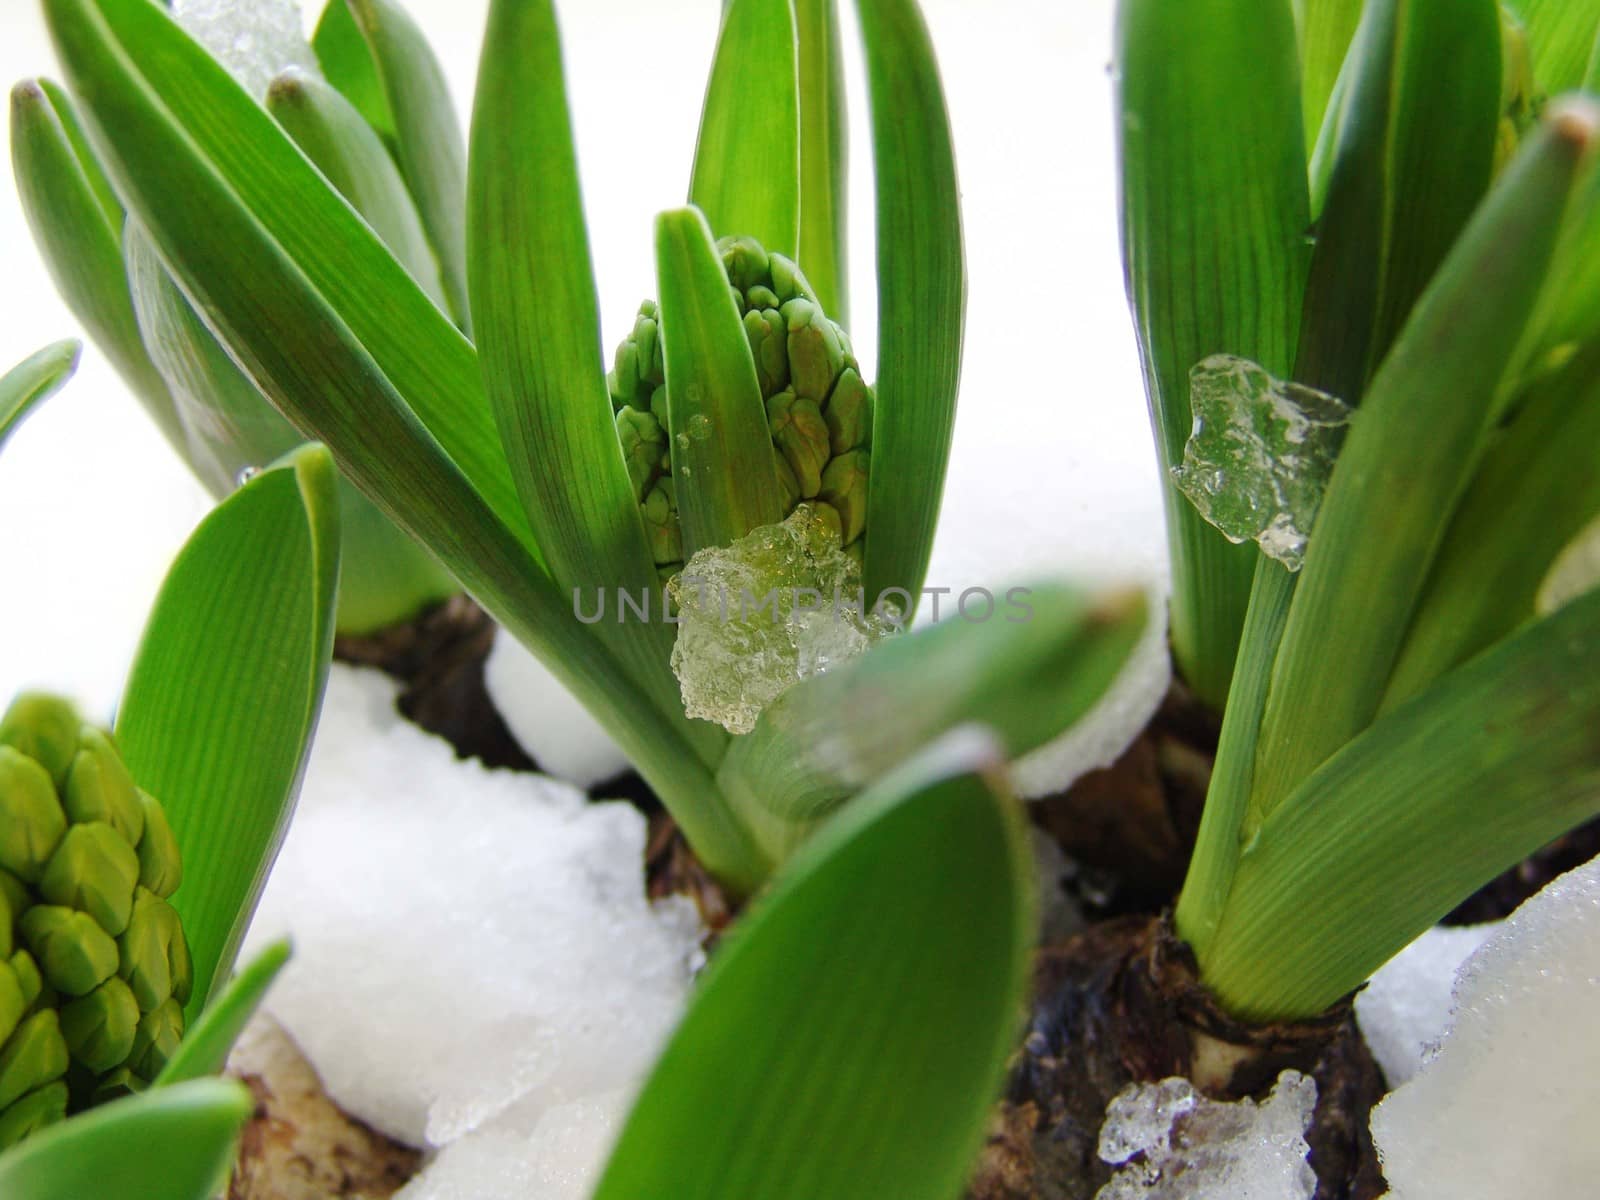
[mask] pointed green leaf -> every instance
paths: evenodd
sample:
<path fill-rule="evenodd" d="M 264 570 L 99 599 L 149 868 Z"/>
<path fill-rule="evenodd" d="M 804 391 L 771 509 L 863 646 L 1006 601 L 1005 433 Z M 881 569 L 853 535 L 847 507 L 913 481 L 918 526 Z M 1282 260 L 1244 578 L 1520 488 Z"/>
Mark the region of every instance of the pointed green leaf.
<path fill-rule="evenodd" d="M 1303 86 L 1304 139 L 1308 146 L 1316 143 L 1330 105 L 1336 84 L 1362 15 L 1364 0 L 1294 0 L 1299 20 Z"/>
<path fill-rule="evenodd" d="M 46 1128 L 0 1156 L 0 1193 L 8 1200 L 192 1200 L 208 1200 L 232 1158 L 239 1133 L 255 1109 L 255 1100 L 246 1087 L 233 1081 L 200 1080 L 119 1100 Z"/>
<path fill-rule="evenodd" d="M 1281 379 L 1291 376 L 1308 262 L 1309 195 L 1293 22 L 1285 0 L 1199 0 L 1177 5 L 1161 0 L 1122 0 L 1115 58 L 1118 98 L 1124 258 L 1163 476 L 1180 460 L 1193 423 L 1188 393 L 1190 370 L 1209 354 L 1230 353 L 1254 361 Z M 1170 484 L 1164 489 L 1173 580 L 1171 619 L 1174 658 L 1181 675 L 1203 700 L 1219 709 L 1226 700 L 1257 553 L 1253 545 L 1231 546 Z"/>
<path fill-rule="evenodd" d="M 728 281 L 705 218 L 692 207 L 661 214 L 656 223 L 656 264 L 672 441 L 671 456 L 686 557 L 706 547 L 725 546 L 758 527 L 783 521 L 785 512 L 769 427 L 749 342 L 730 293 Z"/>
<path fill-rule="evenodd" d="M 273 983 L 290 958 L 291 948 L 286 940 L 269 946 L 228 981 L 185 1034 L 176 1051 L 153 1083 L 154 1087 L 166 1087 L 220 1073 L 234 1044 L 244 1031 Z"/>
<path fill-rule="evenodd" d="M 869 82 L 875 172 L 879 350 L 868 506 L 865 578 L 869 597 L 899 587 L 915 598 L 921 594 L 942 497 L 954 423 L 964 337 L 966 285 L 960 200 L 948 114 L 931 40 L 915 0 L 857 0 Z"/>
<path fill-rule="evenodd" d="M 19 199 L 39 250 L 65 303 L 146 408 L 168 442 L 182 454 L 187 439 L 172 400 L 142 344 L 123 269 L 121 209 L 108 207 L 109 183 L 88 148 L 69 98 L 53 85 L 38 81 L 19 84 L 11 93 L 11 152 Z"/>
<path fill-rule="evenodd" d="M 769 250 L 793 258 L 798 254 L 800 213 L 800 126 L 795 19 L 790 0 L 735 0 L 727 5 L 705 99 L 688 201 L 702 210 L 716 237 L 749 236 Z"/>
<path fill-rule="evenodd" d="M 186 430 L 185 461 L 216 497 L 227 496 L 242 473 L 278 459 L 306 441 L 302 435 L 279 414 L 221 347 L 168 275 L 140 221 L 130 217 L 124 242 L 129 282 L 142 335 L 174 401 Z M 456 584 L 429 555 L 384 518 L 348 481 L 340 479 L 339 500 L 343 567 L 338 610 L 338 631 L 360 636 L 390 627 L 456 592 Z"/>
<path fill-rule="evenodd" d="M 624 1128 L 595 1200 L 694 1195 L 699 1200 L 882 1200 L 945 1200 L 958 1194 L 977 1152 L 1016 1032 L 1034 933 L 1031 868 L 1015 807 L 995 793 L 993 748 L 981 735 L 957 736 L 859 799 L 813 839 L 722 945 L 699 985 L 694 1003 L 660 1060 Z"/>
<path fill-rule="evenodd" d="M 1415 316 L 1374 378 L 1330 481 L 1310 542 L 1274 668 L 1258 752 L 1253 807 L 1265 815 L 1338 748 L 1367 725 L 1377 710 L 1407 626 L 1450 516 L 1481 454 L 1494 399 L 1543 282 L 1579 165 L 1600 124 L 1600 112 L 1585 104 L 1563 108 L 1548 120 L 1482 207 L 1419 304 Z"/>
<path fill-rule="evenodd" d="M 118 714 L 116 731 L 129 767 L 142 786 L 163 803 L 188 871 L 172 902 L 183 919 L 194 961 L 195 989 L 187 1014 L 191 1019 L 222 986 L 288 824 L 318 714 L 331 653 L 338 571 L 337 478 L 331 459 L 321 447 L 307 447 L 252 479 L 202 523 L 171 568 L 150 617 Z"/>
<path fill-rule="evenodd" d="M 487 404 L 474 351 L 371 230 L 255 101 L 156 6 L 144 0 L 46 0 L 46 13 L 58 52 L 89 116 L 105 164 L 153 237 L 167 265 L 209 325 L 216 326 L 225 310 L 237 315 L 221 339 L 239 360 L 282 356 L 301 378 L 316 371 L 331 318 L 360 344 L 410 410 L 401 419 L 421 423 L 502 523 L 536 556 Z M 295 391 L 342 393 L 353 382 L 297 385 Z M 344 458 L 340 440 L 316 434 Z M 286 397 L 262 386 L 281 409 Z"/>
<path fill-rule="evenodd" d="M 742 812 L 748 812 L 770 851 L 781 861 L 835 807 L 957 726 L 979 722 L 996 733 L 1008 758 L 1017 758 L 1051 741 L 1085 716 L 1117 678 L 1148 623 L 1147 603 L 1140 592 L 1095 597 L 1061 583 L 970 597 L 972 621 L 956 615 L 926 630 L 891 638 L 856 659 L 796 685 L 768 708 L 753 733 L 734 740 L 717 778 Z"/>
<path fill-rule="evenodd" d="M 1585 78 L 1600 21 L 1600 0 L 1507 0 L 1509 7 L 1518 14 L 1527 32 L 1537 83 L 1547 95 L 1554 96 L 1580 86 Z"/>
<path fill-rule="evenodd" d="M 377 134 L 350 103 L 331 86 L 297 68 L 275 79 L 267 94 L 267 108 L 335 188 L 350 202 L 441 309 L 448 307 L 437 261 L 417 210 L 399 170 Z"/>
<path fill-rule="evenodd" d="M 403 8 L 389 0 L 346 0 L 355 24 L 366 43 L 393 120 L 395 153 L 437 257 L 439 271 L 457 324 L 471 334 L 466 258 L 466 154 L 459 121 L 442 68 L 423 34 Z"/>
<path fill-rule="evenodd" d="M 61 388 L 76 370 L 82 350 L 81 344 L 74 339 L 53 344 L 37 352 L 0 377 L 0 451 L 17 428 L 37 406 Z"/>
<path fill-rule="evenodd" d="M 1357 404 L 1373 369 L 1384 358 L 1419 297 L 1487 191 L 1493 169 L 1501 106 L 1501 56 L 1498 0 L 1372 0 L 1352 48 L 1345 100 L 1335 135 L 1329 190 L 1318 224 L 1294 378 Z"/>
<path fill-rule="evenodd" d="M 825 312 L 842 327 L 849 328 L 847 273 L 848 173 L 848 117 L 839 16 L 835 0 L 794 0 L 798 50 L 800 118 L 800 186 L 799 263 Z"/>
<path fill-rule="evenodd" d="M 327 0 L 312 39 L 312 46 L 324 77 L 351 103 L 393 154 L 397 145 L 396 122 L 365 38 L 357 25 L 345 0 Z"/>
<path fill-rule="evenodd" d="M 1202 979 L 1226 1007 L 1244 1019 L 1265 1021 L 1308 1017 L 1324 1011 L 1476 889 L 1547 842 L 1600 811 L 1600 675 L 1593 667 L 1600 653 L 1600 591 L 1594 591 L 1487 652 L 1381 719 L 1322 766 L 1276 809 L 1242 857 L 1231 897 L 1211 953 L 1201 957 Z"/>
<path fill-rule="evenodd" d="M 1454 515 L 1386 690 L 1382 708 L 1387 710 L 1416 694 L 1442 674 L 1533 618 L 1540 584 L 1562 550 L 1600 510 L 1600 344 L 1594 344 L 1558 372 L 1541 379 L 1509 425 L 1491 446 Z"/>
<path fill-rule="evenodd" d="M 622 588 L 635 598 L 659 595 L 660 587 L 639 508 L 627 474 L 604 376 L 598 304 L 566 97 L 559 36 L 552 7 L 542 0 L 500 0 L 491 7 L 474 113 L 471 189 L 471 283 L 484 379 L 528 519 L 558 587 L 590 597 Z M 662 623 L 601 622 L 596 628 L 666 710 L 681 714 L 681 701 L 667 667 L 672 631 Z"/>

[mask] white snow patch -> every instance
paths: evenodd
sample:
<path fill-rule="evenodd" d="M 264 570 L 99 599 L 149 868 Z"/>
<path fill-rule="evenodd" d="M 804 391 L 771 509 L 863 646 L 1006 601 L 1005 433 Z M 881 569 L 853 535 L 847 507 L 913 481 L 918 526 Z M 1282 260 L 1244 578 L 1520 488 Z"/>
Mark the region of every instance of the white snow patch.
<path fill-rule="evenodd" d="M 1600 1109 L 1600 1037 L 1596 1036 L 1595 1014 L 1600 1000 L 1600 862 L 1599 858 L 1553 882 L 1514 913 L 1461 970 L 1455 988 L 1455 1018 L 1438 1052 L 1409 1083 L 1395 1091 L 1375 1109 L 1371 1124 L 1393 1200 L 1503 1200 L 1507 1197 L 1571 1197 L 1592 1195 L 1600 1172 L 1600 1140 L 1594 1137 L 1594 1113 Z"/>
<path fill-rule="evenodd" d="M 573 697 L 542 662 L 513 637 L 501 630 L 497 634 L 486 664 L 485 683 L 489 695 L 514 738 L 544 772 L 587 788 L 615 777 L 628 769 L 628 759 L 598 721 Z"/>
<path fill-rule="evenodd" d="M 1173 1077 L 1156 1084 L 1130 1084 L 1110 1102 L 1100 1136 L 1099 1155 L 1103 1161 L 1123 1167 L 1097 1194 L 1096 1200 L 1310 1200 L 1317 1186 L 1304 1137 L 1316 1103 L 1316 1083 L 1296 1071 L 1284 1071 L 1266 1100 L 1223 1103 L 1201 1096 L 1187 1079 Z"/>
<path fill-rule="evenodd" d="M 468 1134 L 442 1151 L 427 1169 L 397 1195 L 396 1200 L 546 1200 L 585 1200 L 591 1193 L 631 1105 L 631 1090 L 622 1090 L 549 1106 L 523 1102 L 481 1130 Z"/>
<path fill-rule="evenodd" d="M 699 952 L 699 924 L 687 900 L 650 905 L 643 889 L 644 818 L 625 803 L 589 804 L 576 788 L 541 777 L 494 771 L 456 760 L 447 744 L 410 726 L 394 711 L 395 686 L 381 675 L 335 666 L 299 811 L 248 938 L 254 945 L 288 932 L 296 953 L 267 1006 L 316 1066 L 330 1094 L 346 1109 L 408 1143 L 439 1148 L 516 1105 L 520 1126 L 533 1130 L 546 1108 L 587 1102 L 635 1087 L 678 1018 Z"/>
<path fill-rule="evenodd" d="M 1355 998 L 1355 1013 L 1363 1035 L 1391 1088 L 1396 1088 L 1413 1078 L 1438 1046 L 1449 1025 L 1454 981 L 1463 962 L 1500 928 L 1498 923 L 1464 927 L 1437 926 L 1425 933 L 1381 969 Z"/>
<path fill-rule="evenodd" d="M 264 98 L 273 79 L 289 67 L 300 68 L 320 78 L 320 69 L 315 55 L 306 39 L 300 4 L 294 0 L 172 0 L 171 16 L 257 99 Z"/>

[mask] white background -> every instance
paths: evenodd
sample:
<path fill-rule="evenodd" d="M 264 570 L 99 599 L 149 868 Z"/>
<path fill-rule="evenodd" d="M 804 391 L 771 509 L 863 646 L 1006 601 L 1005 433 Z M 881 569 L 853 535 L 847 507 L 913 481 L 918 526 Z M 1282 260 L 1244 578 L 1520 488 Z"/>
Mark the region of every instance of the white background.
<path fill-rule="evenodd" d="M 967 225 L 970 292 L 966 370 L 943 524 L 929 583 L 957 587 L 1052 572 L 1100 578 L 1156 573 L 1162 556 L 1156 474 L 1118 261 L 1109 78 L 1110 0 L 924 0 L 954 119 Z M 92 346 L 77 380 L 13 439 L 0 465 L 0 700 L 25 683 L 66 690 L 107 714 L 148 604 L 170 557 L 208 503 Z M 683 201 L 719 0 L 583 0 L 559 5 L 608 344 L 626 327 L 639 300 L 652 293 L 651 217 Z M 33 248 L 12 187 L 0 184 L 0 361 L 8 366 L 49 341 L 78 334 Z M 866 362 L 873 355 L 870 151 L 859 69 L 853 70 L 852 335 Z M 408 0 L 444 60 L 465 121 L 487 0 Z M 34 0 L 0 0 L 0 77 L 9 82 L 58 71 Z"/>

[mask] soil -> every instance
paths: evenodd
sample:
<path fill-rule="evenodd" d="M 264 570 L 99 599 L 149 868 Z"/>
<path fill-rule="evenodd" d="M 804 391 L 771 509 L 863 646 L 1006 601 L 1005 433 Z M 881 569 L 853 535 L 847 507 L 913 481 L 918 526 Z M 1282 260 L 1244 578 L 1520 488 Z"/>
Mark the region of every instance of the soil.
<path fill-rule="evenodd" d="M 1266 1027 L 1244 1027 L 1218 1010 L 1198 982 L 1193 959 L 1163 918 L 1120 917 L 1094 925 L 1063 944 L 1042 948 L 1036 961 L 1033 1009 L 968 1200 L 1089 1200 L 1113 1173 L 1098 1157 L 1098 1133 L 1107 1103 L 1128 1084 L 1184 1075 L 1212 1098 L 1231 1100 L 1265 1094 L 1282 1070 L 1294 1068 L 1316 1079 L 1319 1100 L 1307 1138 L 1319 1183 L 1315 1200 L 1373 1200 L 1386 1190 L 1367 1129 L 1367 1114 L 1385 1091 L 1384 1080 L 1358 1032 L 1348 1001 L 1315 1021 Z"/>
<path fill-rule="evenodd" d="M 417 725 L 448 740 L 462 759 L 477 758 L 487 766 L 533 771 L 537 765 L 518 745 L 491 701 L 485 685 L 485 664 L 497 630 L 494 621 L 466 596 L 456 596 L 410 622 L 370 636 L 337 638 L 334 657 L 348 664 L 379 669 L 403 684 L 398 703 L 401 712 Z"/>
<path fill-rule="evenodd" d="M 249 1086 L 258 1105 L 244 1132 L 227 1200 L 388 1200 L 419 1171 L 421 1153 L 380 1133 L 342 1111 L 324 1092 L 316 1073 L 287 1034 L 268 1018 L 257 1016 L 230 1057 L 228 1072 Z"/>

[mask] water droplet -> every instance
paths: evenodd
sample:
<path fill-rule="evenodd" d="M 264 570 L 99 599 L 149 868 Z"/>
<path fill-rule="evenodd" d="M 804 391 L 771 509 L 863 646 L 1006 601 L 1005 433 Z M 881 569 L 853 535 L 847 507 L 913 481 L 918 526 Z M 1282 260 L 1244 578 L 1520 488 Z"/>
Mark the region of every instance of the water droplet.
<path fill-rule="evenodd" d="M 254 466 L 246 466 L 239 471 L 236 477 L 236 486 L 241 488 L 251 481 L 255 477 L 261 473 L 261 468 Z"/>
<path fill-rule="evenodd" d="M 698 413 L 691 417 L 688 427 L 688 433 L 691 438 L 697 441 L 705 441 L 711 438 L 713 431 L 713 425 L 710 419 L 706 415 Z"/>

